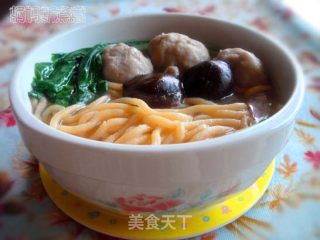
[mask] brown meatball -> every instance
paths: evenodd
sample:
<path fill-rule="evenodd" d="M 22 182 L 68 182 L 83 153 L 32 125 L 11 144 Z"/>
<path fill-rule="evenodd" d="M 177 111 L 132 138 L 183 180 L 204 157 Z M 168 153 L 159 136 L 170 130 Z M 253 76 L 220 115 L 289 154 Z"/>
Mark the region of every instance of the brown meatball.
<path fill-rule="evenodd" d="M 153 72 L 153 67 L 150 60 L 143 55 L 142 52 L 135 48 L 127 45 L 123 43 L 119 43 L 105 50 L 103 54 L 103 74 L 106 79 L 113 82 L 124 83 L 129 80 L 138 75 L 144 74 L 148 74 Z"/>
<path fill-rule="evenodd" d="M 261 62 L 254 54 L 241 48 L 227 48 L 229 49 L 220 50 L 217 56 L 217 59 L 222 60 L 230 64 L 232 70 L 234 83 L 237 87 L 242 88 L 249 88 L 261 84 L 269 84 Z"/>
<path fill-rule="evenodd" d="M 157 70 L 161 71 L 165 70 L 169 66 L 177 66 L 182 72 L 191 67 L 203 61 L 209 60 L 210 57 L 207 48 L 200 42 L 196 40 L 192 39 L 185 35 L 177 33 L 169 33 L 165 34 L 161 34 L 155 37 L 150 41 L 149 46 L 149 52 L 151 60 L 154 66 Z"/>

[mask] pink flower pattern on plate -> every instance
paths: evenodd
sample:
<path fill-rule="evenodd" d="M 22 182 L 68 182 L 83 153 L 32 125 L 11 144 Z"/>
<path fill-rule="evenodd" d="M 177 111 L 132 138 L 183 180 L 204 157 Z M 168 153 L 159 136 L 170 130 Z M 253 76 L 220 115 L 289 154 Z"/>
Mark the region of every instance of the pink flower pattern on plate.
<path fill-rule="evenodd" d="M 305 156 L 305 160 L 309 162 L 313 165 L 314 169 L 320 169 L 320 152 L 319 150 L 314 152 L 312 151 L 307 151 L 304 156 Z"/>
<path fill-rule="evenodd" d="M 0 112 L 0 126 L 4 126 L 9 127 L 15 126 L 16 122 L 15 118 L 14 117 L 12 112 L 11 107 L 10 107 L 5 110 Z"/>
<path fill-rule="evenodd" d="M 168 199 L 158 196 L 148 196 L 144 194 L 139 194 L 134 196 L 128 197 L 119 197 L 115 199 L 116 202 L 122 210 L 130 212 L 147 212 L 164 211 L 169 210 L 183 203 L 182 202 L 182 201 L 175 199 Z"/>

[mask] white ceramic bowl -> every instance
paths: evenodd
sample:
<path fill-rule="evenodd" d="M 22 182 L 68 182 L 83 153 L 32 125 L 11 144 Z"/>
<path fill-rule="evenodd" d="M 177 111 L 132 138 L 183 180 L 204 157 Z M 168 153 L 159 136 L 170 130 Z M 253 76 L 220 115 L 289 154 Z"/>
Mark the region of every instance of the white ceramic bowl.
<path fill-rule="evenodd" d="M 17 69 L 10 90 L 10 98 L 22 137 L 27 147 L 45 167 L 51 176 L 65 188 L 90 200 L 101 204 L 111 210 L 124 212 L 133 211 L 143 212 L 168 211 L 182 211 L 218 200 L 249 187 L 262 173 L 287 142 L 294 124 L 294 119 L 303 99 L 303 78 L 301 70 L 288 50 L 277 42 L 253 30 L 226 22 L 197 16 L 166 14 L 122 17 L 96 23 L 60 34 L 39 45 L 26 56 Z M 49 60 L 51 53 L 69 51 L 103 42 L 112 42 L 149 39 L 163 32 L 179 32 L 201 41 L 214 48 L 241 47 L 254 52 L 263 62 L 279 98 L 285 104 L 280 111 L 265 121 L 249 128 L 220 138 L 190 143 L 158 146 L 141 146 L 113 144 L 89 140 L 64 133 L 56 130 L 39 121 L 32 113 L 28 93 L 33 76 L 35 63 Z"/>

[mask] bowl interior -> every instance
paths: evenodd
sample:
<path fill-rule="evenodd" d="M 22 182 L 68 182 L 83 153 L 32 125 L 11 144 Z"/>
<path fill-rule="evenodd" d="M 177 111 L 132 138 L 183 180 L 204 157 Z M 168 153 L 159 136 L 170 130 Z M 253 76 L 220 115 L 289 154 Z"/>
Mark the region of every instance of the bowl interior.
<path fill-rule="evenodd" d="M 271 118 L 274 123 L 279 124 L 279 120 L 283 119 L 297 111 L 298 107 L 296 103 L 301 100 L 302 92 L 298 90 L 301 86 L 298 68 L 290 53 L 280 44 L 269 38 L 253 30 L 230 23 L 218 20 L 196 16 L 173 14 L 161 14 L 157 15 L 130 16 L 117 18 L 84 26 L 64 33 L 59 34 L 38 46 L 25 57 L 17 71 L 11 87 L 11 101 L 17 116 L 21 120 L 26 124 L 37 121 L 31 124 L 34 128 L 55 136 L 60 135 L 65 138 L 76 139 L 75 136 L 67 136 L 63 133 L 56 133 L 43 123 L 36 119 L 31 112 L 31 105 L 29 100 L 28 93 L 31 89 L 31 84 L 34 74 L 34 66 L 36 62 L 49 61 L 52 53 L 61 52 L 66 52 L 94 45 L 101 42 L 116 42 L 132 40 L 143 40 L 150 39 L 156 35 L 165 32 L 176 32 L 183 33 L 204 43 L 209 47 L 220 49 L 232 47 L 240 47 L 251 51 L 261 59 L 274 86 L 275 94 L 280 102 L 285 105 L 281 115 L 277 112 L 278 120 L 274 116 L 259 124 L 271 123 Z M 230 136 L 225 136 L 220 139 L 226 139 Z M 291 105 L 286 107 L 291 99 Z M 263 128 L 266 132 L 267 127 Z M 233 136 L 240 133 L 234 133 Z"/>
<path fill-rule="evenodd" d="M 150 39 L 156 35 L 165 32 L 176 32 L 183 33 L 204 43 L 208 46 L 217 49 L 221 49 L 231 47 L 240 47 L 252 51 L 261 59 L 272 82 L 273 82 L 277 97 L 284 103 L 290 98 L 295 86 L 294 76 L 289 76 L 294 72 L 279 49 L 260 35 L 241 27 L 227 23 L 204 18 L 166 15 L 167 16 L 151 16 L 126 18 L 122 18 L 87 26 L 64 33 L 53 38 L 33 51 L 21 67 L 21 73 L 19 83 L 19 94 L 27 108 L 30 109 L 30 103 L 27 92 L 31 90 L 31 83 L 34 73 L 34 67 L 35 63 L 43 61 L 50 61 L 51 53 L 62 52 L 68 52 L 79 48 L 91 46 L 101 42 L 116 42 L 132 40 L 143 40 Z M 292 79 L 292 81 L 287 80 Z"/>

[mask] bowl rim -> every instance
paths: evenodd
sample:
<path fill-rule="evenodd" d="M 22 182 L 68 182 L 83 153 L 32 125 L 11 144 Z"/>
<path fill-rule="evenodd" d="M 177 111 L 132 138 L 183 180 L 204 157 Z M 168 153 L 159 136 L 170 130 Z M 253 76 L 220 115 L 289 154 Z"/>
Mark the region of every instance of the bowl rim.
<path fill-rule="evenodd" d="M 269 36 L 250 27 L 219 19 L 191 14 L 171 13 L 160 13 L 156 14 L 135 14 L 125 15 L 97 21 L 57 33 L 40 43 L 37 47 L 32 48 L 18 63 L 9 88 L 9 96 L 11 105 L 14 113 L 18 120 L 18 125 L 21 124 L 38 133 L 54 139 L 95 149 L 128 152 L 174 152 L 199 150 L 204 148 L 226 146 L 243 140 L 248 137 L 248 134 L 262 135 L 274 129 L 284 125 L 294 117 L 298 111 L 302 103 L 304 94 L 304 85 L 302 69 L 293 55 L 285 45 L 276 39 Z M 158 145 L 143 145 L 121 144 L 110 143 L 88 139 L 69 134 L 55 129 L 37 119 L 31 112 L 24 107 L 19 92 L 19 79 L 22 73 L 22 67 L 27 61 L 30 55 L 35 51 L 48 43 L 53 42 L 64 36 L 76 31 L 82 31 L 87 28 L 102 24 L 120 20 L 128 20 L 136 18 L 149 18 L 169 17 L 174 18 L 193 18 L 197 20 L 205 20 L 238 28 L 253 35 L 256 35 L 275 46 L 280 50 L 294 70 L 295 82 L 294 90 L 289 98 L 279 111 L 267 119 L 262 122 L 241 130 L 235 132 L 229 135 L 222 136 L 217 138 L 185 143 Z"/>

